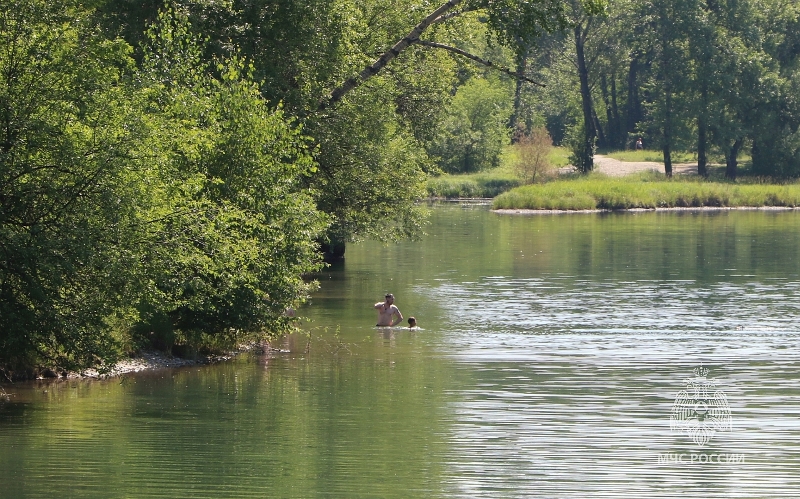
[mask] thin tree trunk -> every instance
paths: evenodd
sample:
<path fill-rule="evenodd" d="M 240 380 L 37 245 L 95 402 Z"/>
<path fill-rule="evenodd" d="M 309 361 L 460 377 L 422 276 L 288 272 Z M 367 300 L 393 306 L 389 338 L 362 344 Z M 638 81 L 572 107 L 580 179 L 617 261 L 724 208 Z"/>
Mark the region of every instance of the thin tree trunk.
<path fill-rule="evenodd" d="M 607 124 L 606 129 L 604 134 L 601 133 L 601 127 L 598 125 L 598 134 L 600 137 L 600 143 L 609 146 L 613 145 L 615 136 L 614 129 L 614 121 L 608 88 L 608 83 L 606 74 L 604 72 L 601 76 L 601 91 L 606 114 Z"/>
<path fill-rule="evenodd" d="M 599 143 L 605 146 L 609 145 L 608 137 L 604 131 L 601 123 L 597 115 L 596 110 L 592 109 L 593 121 L 598 139 Z"/>
<path fill-rule="evenodd" d="M 671 142 L 672 138 L 671 134 L 672 130 L 672 91 L 671 86 L 670 47 L 667 28 L 669 17 L 666 12 L 661 11 L 661 66 L 663 77 L 664 96 L 663 125 L 663 139 L 662 148 L 665 167 L 665 174 L 668 178 L 672 177 Z"/>
<path fill-rule="evenodd" d="M 619 112 L 617 99 L 616 76 L 615 72 L 612 72 L 611 85 L 611 93 L 612 115 L 614 120 L 613 135 L 613 139 L 615 146 L 625 149 L 625 142 Z"/>
<path fill-rule="evenodd" d="M 707 147 L 707 128 L 704 111 L 701 111 L 701 114 L 698 119 L 698 175 L 704 177 L 708 177 L 707 166 L 707 157 L 706 153 Z"/>
<path fill-rule="evenodd" d="M 702 83 L 700 108 L 698 118 L 698 175 L 704 177 L 708 177 L 707 166 L 707 112 L 708 104 L 707 85 L 704 79 Z"/>
<path fill-rule="evenodd" d="M 636 84 L 638 67 L 638 57 L 633 57 L 630 62 L 628 77 L 628 84 L 626 132 L 630 133 L 635 131 L 637 123 L 642 120 L 639 110 L 639 101 L 638 88 Z"/>
<path fill-rule="evenodd" d="M 518 134 L 521 130 L 518 122 L 521 112 L 521 99 L 523 87 L 523 80 L 517 77 L 514 98 L 513 112 L 510 121 L 510 126 L 513 132 L 512 137 L 512 143 L 516 143 L 518 140 Z M 524 74 L 527 68 L 528 54 L 528 50 L 525 50 L 523 54 L 517 59 L 517 74 Z"/>
<path fill-rule="evenodd" d="M 587 173 L 593 170 L 593 164 L 594 144 L 596 133 L 593 122 L 592 115 L 592 107 L 590 89 L 588 82 L 588 70 L 586 64 L 584 51 L 585 33 L 581 24 L 578 24 L 574 29 L 576 52 L 582 102 L 582 106 L 584 122 L 584 135 L 583 139 L 582 152 L 580 160 L 581 165 L 577 165 L 582 172 Z"/>
<path fill-rule="evenodd" d="M 672 102 L 671 92 L 667 89 L 665 99 L 665 111 L 663 135 L 663 142 L 662 149 L 664 158 L 665 170 L 665 175 L 668 177 L 672 177 L 673 171 L 672 167 L 671 152 L 671 100 Z"/>

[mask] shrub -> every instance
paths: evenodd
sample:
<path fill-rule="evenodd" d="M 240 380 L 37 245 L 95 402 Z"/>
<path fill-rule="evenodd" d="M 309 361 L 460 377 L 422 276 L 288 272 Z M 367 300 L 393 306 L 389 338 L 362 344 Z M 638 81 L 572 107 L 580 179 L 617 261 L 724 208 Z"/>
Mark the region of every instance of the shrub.
<path fill-rule="evenodd" d="M 533 128 L 530 133 L 518 132 L 515 146 L 517 158 L 514 167 L 517 174 L 525 184 L 535 183 L 538 176 L 540 178 L 552 170 L 553 167 L 549 160 L 549 156 L 553 147 L 552 140 L 550 136 L 545 128 Z"/>

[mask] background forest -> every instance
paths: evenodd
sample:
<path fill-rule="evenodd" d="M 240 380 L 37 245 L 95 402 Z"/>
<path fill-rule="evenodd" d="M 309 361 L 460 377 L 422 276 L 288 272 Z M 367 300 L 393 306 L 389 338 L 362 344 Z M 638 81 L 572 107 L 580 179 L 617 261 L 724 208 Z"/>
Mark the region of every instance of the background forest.
<path fill-rule="evenodd" d="M 315 285 L 305 277 L 344 252 L 344 244 L 368 237 L 388 241 L 419 235 L 425 222 L 424 182 L 432 174 L 478 172 L 496 167 L 511 138 L 548 136 L 571 151 L 573 165 L 591 172 L 594 148 L 630 149 L 636 136 L 663 152 L 668 175 L 673 151 L 694 151 L 701 176 L 710 157 L 724 158 L 728 178 L 736 179 L 738 157 L 749 152 L 758 175 L 788 177 L 800 175 L 800 7 L 795 0 L 614 0 L 610 2 L 569 0 L 452 0 L 448 2 L 361 0 L 183 0 L 169 3 L 158 0 L 0 0 L 0 368 L 9 376 L 30 375 L 37 367 L 61 371 L 111 366 L 120 356 L 146 347 L 190 353 L 225 348 L 247 340 L 284 333 L 293 326 L 285 311 L 302 303 Z"/>

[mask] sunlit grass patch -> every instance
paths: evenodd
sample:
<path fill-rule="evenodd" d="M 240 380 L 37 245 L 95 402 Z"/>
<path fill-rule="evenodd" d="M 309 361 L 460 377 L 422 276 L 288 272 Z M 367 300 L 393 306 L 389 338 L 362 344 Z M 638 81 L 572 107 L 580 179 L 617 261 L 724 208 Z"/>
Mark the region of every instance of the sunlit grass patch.
<path fill-rule="evenodd" d="M 520 180 L 515 174 L 499 170 L 490 170 L 490 171 L 472 174 L 452 175 L 443 175 L 429 179 L 426 184 L 428 195 L 435 198 L 491 198 L 522 184 Z"/>
<path fill-rule="evenodd" d="M 545 184 L 523 186 L 502 194 L 494 199 L 493 205 L 495 209 L 577 210 L 592 209 L 613 209 L 692 207 L 762 207 L 766 206 L 793 207 L 800 206 L 800 183 L 781 185 L 759 183 L 741 184 L 726 182 L 708 182 L 693 178 L 682 178 L 666 179 L 655 174 L 637 175 L 626 177 L 607 177 L 596 173 L 586 177 L 568 180 L 559 180 Z"/>
<path fill-rule="evenodd" d="M 562 147 L 553 147 L 553 148 L 548 156 L 548 159 L 554 168 L 561 168 L 565 166 L 569 165 L 569 160 L 570 152 L 566 148 Z"/>

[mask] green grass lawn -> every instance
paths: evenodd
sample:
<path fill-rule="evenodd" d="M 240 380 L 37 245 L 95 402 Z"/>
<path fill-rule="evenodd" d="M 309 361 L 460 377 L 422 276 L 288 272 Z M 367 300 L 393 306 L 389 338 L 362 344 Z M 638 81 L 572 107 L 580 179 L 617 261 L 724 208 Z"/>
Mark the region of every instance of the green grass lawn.
<path fill-rule="evenodd" d="M 800 206 L 800 183 L 783 184 L 712 182 L 692 177 L 676 177 L 668 180 L 661 174 L 652 173 L 621 177 L 609 177 L 598 174 L 518 187 L 495 197 L 493 204 L 493 209 L 533 209 L 556 210 L 613 209 L 684 207 L 755 207 L 772 206 L 795 207 Z"/>
<path fill-rule="evenodd" d="M 663 155 L 662 151 L 656 150 L 620 150 L 618 151 L 598 151 L 598 153 L 608 157 L 622 161 L 631 162 L 656 162 L 663 163 Z M 697 161 L 696 154 L 689 152 L 674 152 L 671 154 L 673 163 L 688 163 Z"/>

